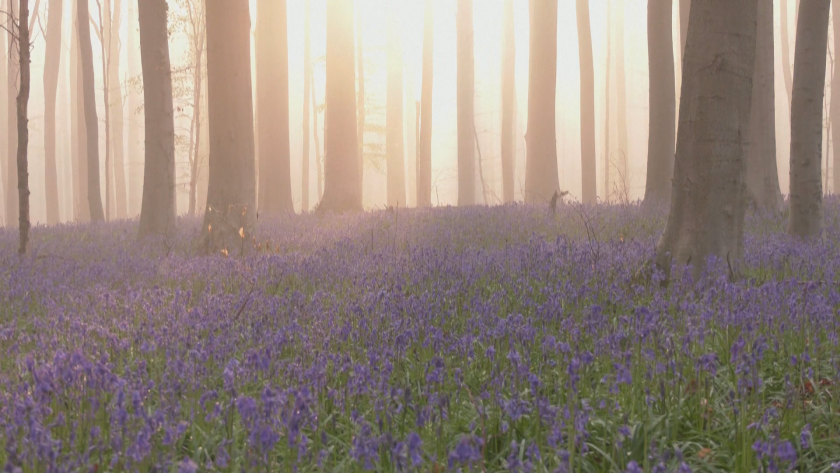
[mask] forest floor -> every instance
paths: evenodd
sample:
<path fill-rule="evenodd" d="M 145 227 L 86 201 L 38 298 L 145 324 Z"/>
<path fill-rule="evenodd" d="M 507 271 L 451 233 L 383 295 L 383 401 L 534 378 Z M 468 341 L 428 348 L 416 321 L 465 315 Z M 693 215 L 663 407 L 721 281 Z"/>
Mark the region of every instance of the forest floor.
<path fill-rule="evenodd" d="M 636 207 L 560 207 L 557 212 L 519 205 L 487 208 L 382 211 L 352 216 L 310 215 L 260 222 L 257 237 L 225 255 L 198 252 L 199 220 L 181 219 L 175 237 L 139 243 L 136 222 L 33 229 L 30 255 L 19 259 L 15 231 L 0 229 L 0 463 L 6 471 L 451 471 L 556 471 L 607 472 L 840 470 L 840 406 L 840 201 L 828 201 L 823 239 L 803 244 L 784 235 L 784 218 L 748 216 L 744 278 L 732 283 L 719 265 L 697 282 L 675 269 L 669 284 L 661 284 L 661 273 L 641 281 L 636 272 L 651 258 L 665 215 Z"/>

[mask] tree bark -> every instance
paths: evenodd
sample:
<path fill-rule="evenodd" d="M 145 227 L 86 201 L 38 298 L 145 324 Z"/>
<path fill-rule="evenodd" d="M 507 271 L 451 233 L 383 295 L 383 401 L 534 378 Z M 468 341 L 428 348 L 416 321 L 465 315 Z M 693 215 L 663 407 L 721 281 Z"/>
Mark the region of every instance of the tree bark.
<path fill-rule="evenodd" d="M 785 88 L 787 95 L 787 102 L 790 108 L 792 98 L 792 90 L 793 86 L 791 66 L 790 51 L 789 20 L 789 13 L 788 0 L 781 0 L 780 11 L 781 56 L 782 68 Z"/>
<path fill-rule="evenodd" d="M 12 98 L 17 96 L 19 87 L 19 64 L 18 43 L 16 39 L 9 34 L 9 43 L 6 49 L 8 53 L 7 64 L 7 127 L 8 131 L 7 150 L 7 161 L 5 193 L 6 215 L 6 223 L 10 226 L 17 226 L 19 218 L 19 198 L 17 188 L 18 175 L 17 162 L 18 137 L 17 128 L 17 108 L 15 102 Z M 6 10 L 13 18 L 18 18 L 15 0 L 6 0 Z"/>
<path fill-rule="evenodd" d="M 113 184 L 113 175 L 111 163 L 111 113 L 112 109 L 110 99 L 110 90 L 111 88 L 109 70 L 110 54 L 109 46 L 111 15 L 110 4 L 110 0 L 105 0 L 105 11 L 103 16 L 102 0 L 97 0 L 99 25 L 99 29 L 97 32 L 101 48 L 101 62 L 103 82 L 103 98 L 105 117 L 105 205 L 105 220 L 109 222 L 112 218 Z"/>
<path fill-rule="evenodd" d="M 364 65 L 363 36 L 361 3 L 355 6 L 356 34 L 356 56 L 358 77 L 357 110 L 358 121 L 357 127 L 358 167 L 360 186 L 363 190 L 364 180 L 364 141 L 366 117 L 365 102 L 366 104 L 365 91 L 365 72 Z"/>
<path fill-rule="evenodd" d="M 616 54 L 616 100 L 618 151 L 616 158 L 616 175 L 614 180 L 617 187 L 617 197 L 620 202 L 629 203 L 630 176 L 628 164 L 630 160 L 628 141 L 626 96 L 625 51 L 625 1 L 619 1 L 617 8 L 617 17 L 615 26 L 616 32 L 615 44 Z"/>
<path fill-rule="evenodd" d="M 99 170 L 98 127 L 94 82 L 93 60 L 90 33 L 88 5 L 86 1 L 77 1 L 77 25 L 79 34 L 82 71 L 83 81 L 82 79 L 86 136 L 86 142 L 91 146 L 86 146 L 87 162 L 87 196 L 89 205 L 91 221 L 96 222 L 103 221 L 105 217 L 102 204 Z"/>
<path fill-rule="evenodd" d="M 646 204 L 662 205 L 669 203 L 671 195 L 675 148 L 676 128 L 675 124 L 676 106 L 675 79 L 675 64 L 673 51 L 672 20 L 673 0 L 648 0 L 648 44 L 649 66 L 649 133 L 646 186 L 644 200 Z"/>
<path fill-rule="evenodd" d="M 50 0 L 46 37 L 46 46 L 44 76 L 44 105 L 45 176 L 46 217 L 48 225 L 57 225 L 60 219 L 59 213 L 58 178 L 56 158 L 56 101 L 60 62 L 63 0 Z"/>
<path fill-rule="evenodd" d="M 310 118 L 311 72 L 311 9 L 310 0 L 305 0 L 304 39 L 304 76 L 303 80 L 304 86 L 303 102 L 302 149 L 302 184 L 301 191 L 302 195 L 301 212 L 305 213 L 309 211 L 310 175 L 309 171 L 310 157 Z"/>
<path fill-rule="evenodd" d="M 780 211 L 783 201 L 779 183 L 776 159 L 774 49 L 773 2 L 760 1 L 758 6 L 757 21 L 755 69 L 753 79 L 751 110 L 751 119 L 749 131 L 749 147 L 747 157 L 747 176 L 746 181 L 749 200 L 759 209 L 773 213 Z"/>
<path fill-rule="evenodd" d="M 833 184 L 832 189 L 834 194 L 840 194 L 840 153 L 837 148 L 840 148 L 840 58 L 835 57 L 834 64 L 831 99 L 832 144 L 833 166 Z M 832 19 L 833 25 L 833 38 L 835 55 L 840 53 L 840 0 L 832 0 L 833 15 L 838 15 L 838 17 Z"/>
<path fill-rule="evenodd" d="M 433 0 L 426 0 L 424 14 L 423 52 L 422 67 L 422 77 L 420 107 L 420 123 L 416 165 L 416 175 L 417 207 L 431 207 L 431 159 L 432 125 L 433 70 L 434 26 L 434 9 Z"/>
<path fill-rule="evenodd" d="M 108 26 L 108 69 L 110 93 L 111 153 L 113 157 L 115 208 L 115 216 L 120 219 L 126 218 L 128 214 L 127 209 L 127 197 L 124 149 L 124 122 L 123 115 L 124 111 L 120 76 L 121 48 L 120 31 L 122 8 L 121 0 L 114 0 L 112 14 L 106 21 Z"/>
<path fill-rule="evenodd" d="M 516 151 L 515 140 L 514 119 L 516 103 L 515 84 L 515 64 L 516 52 L 515 43 L 514 0 L 504 0 L 503 25 L 502 77 L 501 81 L 502 91 L 501 148 L 503 195 L 503 202 L 509 203 L 514 201 L 515 152 Z"/>
<path fill-rule="evenodd" d="M 756 43 L 757 0 L 708 0 L 694 3 L 686 41 L 677 146 L 670 213 L 664 233 L 656 248 L 656 264 L 667 272 L 673 264 L 682 265 L 691 264 L 695 278 L 704 271 L 709 257 L 714 256 L 727 262 L 731 276 L 737 276 L 743 251 L 743 226 L 745 210 L 745 172 Z"/>
<path fill-rule="evenodd" d="M 286 0 L 260 0 L 257 5 L 256 71 L 257 77 L 258 119 L 260 181 L 259 190 L 260 195 L 259 210 L 271 214 L 294 213 L 291 185 L 289 120 L 288 49 Z"/>
<path fill-rule="evenodd" d="M 0 205 L 0 226 L 4 226 L 8 223 L 7 216 L 7 205 L 6 201 L 7 197 L 6 190 L 8 186 L 8 150 L 0 147 L 0 198 L 2 198 L 2 205 Z M 0 63 L 0 111 L 7 110 L 9 97 L 4 91 L 8 91 L 7 84 L 8 78 L 7 69 L 9 61 L 7 53 Z M 0 138 L 7 142 L 9 141 L 9 135 L 8 118 L 7 114 L 0 113 Z M 9 35 L 4 31 L 0 31 L 0 51 L 5 52 L 10 51 L 7 47 L 6 39 Z M 7 6 L 4 1 L 0 6 L 5 10 Z"/>
<path fill-rule="evenodd" d="M 324 195 L 319 205 L 320 210 L 342 211 L 362 211 L 362 191 L 359 158 L 354 62 L 354 29 L 353 20 L 354 0 L 327 0 L 327 19 L 325 141 L 325 172 Z"/>
<path fill-rule="evenodd" d="M 136 1 L 128 0 L 127 54 L 129 78 L 140 82 L 140 87 L 132 83 L 127 89 L 128 112 L 127 141 L 127 190 L 128 194 L 127 205 L 128 216 L 134 218 L 140 214 L 142 204 L 144 156 L 143 128 L 140 124 L 144 120 L 138 115 L 138 111 L 143 105 L 141 93 L 142 87 L 142 68 L 140 56 L 139 37 L 139 20 Z"/>
<path fill-rule="evenodd" d="M 250 16 L 248 0 L 206 0 L 209 134 L 210 138 L 209 178 L 207 204 L 203 228 L 209 249 L 231 250 L 245 247 L 255 230 L 256 218 L 254 127 L 250 54 Z"/>
<path fill-rule="evenodd" d="M 457 48 L 457 137 L 458 159 L 458 206 L 465 206 L 475 205 L 475 182 L 476 178 L 475 151 L 476 145 L 474 135 L 475 122 L 474 111 L 474 79 L 473 4 L 472 0 L 457 0 L 456 12 Z"/>
<path fill-rule="evenodd" d="M 30 210 L 29 201 L 30 194 L 28 180 L 28 146 L 29 142 L 28 119 L 28 104 L 30 93 L 30 53 L 31 49 L 29 25 L 29 11 L 28 0 L 20 0 L 18 26 L 18 36 L 20 72 L 20 88 L 17 98 L 17 132 L 18 138 L 17 157 L 17 178 L 19 202 L 19 230 L 20 240 L 19 253 L 25 255 L 29 238 L 30 220 Z"/>
<path fill-rule="evenodd" d="M 685 53 L 686 41 L 689 24 L 691 5 L 691 0 L 679 0 L 679 9 L 680 31 L 680 41 L 681 60 Z"/>
<path fill-rule="evenodd" d="M 581 112 L 581 158 L 582 180 L 582 202 L 588 204 L 593 204 L 597 201 L 596 180 L 595 124 L 594 69 L 590 25 L 589 0 L 576 0 L 577 22 L 579 43 L 580 76 L 581 98 L 580 104 Z"/>
<path fill-rule="evenodd" d="M 85 124 L 84 91 L 83 69 L 81 63 L 81 48 L 78 24 L 78 0 L 74 0 L 73 7 L 73 28 L 71 44 L 71 129 L 72 152 L 74 153 L 75 199 L 75 219 L 80 222 L 91 222 L 90 205 L 88 199 L 88 177 L 87 132 Z"/>
<path fill-rule="evenodd" d="M 610 134 L 611 122 L 610 118 L 611 104 L 611 85 L 610 80 L 611 76 L 612 50 L 612 0 L 607 0 L 607 28 L 606 51 L 604 105 L 605 112 L 604 123 L 604 201 L 609 203 L 614 189 L 612 178 L 612 165 L 610 143 Z"/>
<path fill-rule="evenodd" d="M 406 206 L 404 138 L 403 134 L 404 126 L 403 120 L 404 110 L 402 41 L 395 6 L 389 6 L 388 35 L 388 54 L 387 61 L 388 77 L 387 82 L 386 115 L 387 191 L 387 205 L 393 207 Z"/>
<path fill-rule="evenodd" d="M 791 111 L 790 186 L 790 207 L 789 234 L 799 237 L 815 237 L 820 235 L 822 220 L 822 193 L 821 170 L 823 121 L 823 105 L 826 69 L 828 23 L 831 0 L 811 0 L 802 4 L 798 16 Z"/>

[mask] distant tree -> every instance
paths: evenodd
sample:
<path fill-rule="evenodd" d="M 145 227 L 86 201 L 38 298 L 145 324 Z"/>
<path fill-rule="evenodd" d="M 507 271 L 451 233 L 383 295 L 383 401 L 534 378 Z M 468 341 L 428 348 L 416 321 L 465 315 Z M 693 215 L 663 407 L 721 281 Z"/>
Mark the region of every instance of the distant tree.
<path fill-rule="evenodd" d="M 625 1 L 618 1 L 616 11 L 615 27 L 616 71 L 616 100 L 618 152 L 614 159 L 615 175 L 613 187 L 608 192 L 616 192 L 619 200 L 626 203 L 629 199 L 630 176 L 628 164 L 630 160 L 627 123 L 625 56 Z"/>
<path fill-rule="evenodd" d="M 208 193 L 203 228 L 208 248 L 226 251 L 238 248 L 254 234 L 256 223 L 254 124 L 251 78 L 250 45 L 250 20 L 248 0 L 206 0 L 207 41 L 208 101 L 210 148 Z"/>
<path fill-rule="evenodd" d="M 355 34 L 356 44 L 357 84 L 358 90 L 356 95 L 357 125 L 357 145 L 358 151 L 357 160 L 360 186 L 363 190 L 364 182 L 365 138 L 366 122 L 365 63 L 364 58 L 362 18 L 362 7 L 363 3 L 358 3 L 355 7 L 355 19 L 356 23 Z"/>
<path fill-rule="evenodd" d="M 98 121 L 96 107 L 94 80 L 93 60 L 90 31 L 88 5 L 86 1 L 77 1 L 77 24 L 80 47 L 83 95 L 85 119 L 86 141 L 91 146 L 86 146 L 87 162 L 87 196 L 90 212 L 90 219 L 94 222 L 104 221 L 105 217 L 102 205 L 99 172 L 99 147 L 93 144 L 98 144 Z"/>
<path fill-rule="evenodd" d="M 311 9 L 310 0 L 305 0 L 304 27 L 304 76 L 303 81 L 304 85 L 303 104 L 302 147 L 302 194 L 301 213 L 308 212 L 310 208 L 309 204 L 310 182 L 309 170 L 310 158 L 310 137 L 311 83 L 312 68 L 311 59 Z"/>
<path fill-rule="evenodd" d="M 18 146 L 16 155 L 17 165 L 17 182 L 19 202 L 19 232 L 20 238 L 19 253 L 25 255 L 29 238 L 30 222 L 30 208 L 29 201 L 30 194 L 28 180 L 28 148 L 29 140 L 28 117 L 28 106 L 30 91 L 30 57 L 31 45 L 30 38 L 29 9 L 28 0 L 20 0 L 19 9 L 19 15 L 16 31 L 20 69 L 20 88 L 17 97 L 17 124 Z"/>
<path fill-rule="evenodd" d="M 401 35 L 397 14 L 397 5 L 389 5 L 388 10 L 388 21 L 387 32 L 388 36 L 387 67 L 386 145 L 387 153 L 387 204 L 392 207 L 406 206 L 404 138 L 404 122 L 403 59 Z"/>
<path fill-rule="evenodd" d="M 820 235 L 822 222 L 822 193 L 821 170 L 824 89 L 825 85 L 828 24 L 831 0 L 811 0 L 802 4 L 798 16 L 794 63 L 793 90 L 791 106 L 790 191 L 790 205 L 789 234 L 799 237 L 815 237 Z"/>
<path fill-rule="evenodd" d="M 127 184 L 128 192 L 128 215 L 133 218 L 140 214 L 142 203 L 143 183 L 142 172 L 144 165 L 144 140 L 143 119 L 140 115 L 143 108 L 142 65 L 139 40 L 139 18 L 137 1 L 128 0 L 127 57 L 127 71 L 128 83 L 126 88 L 127 110 L 127 150 L 128 180 Z"/>
<path fill-rule="evenodd" d="M 72 32 L 70 60 L 71 70 L 71 152 L 73 159 L 74 189 L 74 218 L 80 222 L 91 222 L 90 207 L 88 200 L 88 176 L 87 133 L 85 123 L 84 91 L 83 68 L 81 64 L 81 49 L 78 22 L 78 0 L 74 0 L 72 14 Z"/>
<path fill-rule="evenodd" d="M 111 220 L 112 216 L 111 208 L 112 198 L 115 194 L 112 182 L 114 174 L 111 161 L 112 149 L 111 137 L 112 125 L 111 117 L 113 110 L 111 103 L 111 86 L 110 64 L 112 60 L 110 48 L 111 24 L 111 11 L 110 0 L 105 0 L 105 11 L 103 12 L 102 0 L 96 0 L 98 19 L 98 23 L 94 24 L 91 18 L 91 22 L 95 27 L 94 31 L 97 35 L 101 48 L 101 61 L 103 86 L 102 90 L 105 115 L 105 220 Z"/>
<path fill-rule="evenodd" d="M 514 128 L 516 103 L 515 84 L 515 61 L 516 55 L 514 21 L 514 0 L 505 0 L 503 14 L 503 27 L 502 78 L 501 82 L 502 90 L 501 154 L 502 165 L 503 201 L 507 203 L 514 201 L 515 144 L 515 133 Z"/>
<path fill-rule="evenodd" d="M 611 165 L 610 131 L 611 125 L 610 115 L 611 107 L 611 76 L 612 54 L 612 0 L 607 0 L 607 6 L 606 51 L 604 105 L 605 112 L 604 123 L 604 198 L 605 202 L 609 202 L 613 191 Z"/>
<path fill-rule="evenodd" d="M 749 201 L 760 209 L 770 212 L 779 212 L 783 203 L 779 182 L 776 158 L 774 47 L 773 2 L 760 1 L 758 6 L 757 21 L 755 69 L 753 79 L 749 141 L 746 182 Z"/>
<path fill-rule="evenodd" d="M 420 114 L 416 166 L 416 176 L 417 180 L 416 187 L 417 195 L 416 206 L 421 207 L 431 207 L 431 154 L 432 120 L 433 74 L 434 22 L 434 11 L 433 0 L 425 0 L 423 44 L 422 73 L 421 95 L 419 112 Z"/>
<path fill-rule="evenodd" d="M 120 75 L 121 63 L 121 46 L 120 29 L 122 12 L 122 0 L 113 0 L 113 9 L 105 7 L 109 17 L 105 20 L 107 27 L 105 31 L 108 47 L 108 83 L 112 90 L 109 103 L 111 123 L 111 151 L 113 158 L 115 203 L 116 217 L 122 219 L 128 217 L 127 204 L 127 195 L 124 147 L 124 107 Z M 110 0 L 105 0 L 106 4 L 110 4 Z"/>
<path fill-rule="evenodd" d="M 684 54 L 680 116 L 670 212 L 664 233 L 656 248 L 656 264 L 667 272 L 673 264 L 692 264 L 695 277 L 705 270 L 708 257 L 715 256 L 728 263 L 730 275 L 737 275 L 743 251 L 743 227 L 745 211 L 745 169 L 753 75 L 756 47 L 757 0 L 707 0 L 693 4 Z"/>
<path fill-rule="evenodd" d="M 647 18 L 649 71 L 649 111 L 647 175 L 644 201 L 648 204 L 667 204 L 670 200 L 673 174 L 676 132 L 675 119 L 676 109 L 675 76 L 675 64 L 673 50 L 672 27 L 673 0 L 648 0 Z"/>
<path fill-rule="evenodd" d="M 6 180 L 5 184 L 6 225 L 16 226 L 19 218 L 19 199 L 17 189 L 17 157 L 18 141 L 17 126 L 17 108 L 13 99 L 17 95 L 19 88 L 19 62 L 17 42 L 17 37 L 12 34 L 8 34 L 9 42 L 7 46 L 7 120 L 7 153 L 6 157 L 7 163 L 5 176 Z M 4 11 L 8 12 L 9 18 L 13 21 L 18 18 L 15 0 L 6 0 Z"/>
<path fill-rule="evenodd" d="M 324 195 L 319 204 L 319 210 L 348 211 L 362 210 L 362 191 L 359 158 L 357 118 L 354 73 L 354 27 L 353 22 L 354 0 L 327 0 L 326 56 L 325 135 L 325 174 Z"/>
<path fill-rule="evenodd" d="M 259 0 L 257 6 L 256 51 L 256 60 L 258 115 L 257 120 L 259 131 L 259 211 L 269 213 L 294 213 L 294 208 L 292 198 L 290 166 L 289 110 L 288 47 L 286 0 Z"/>
<path fill-rule="evenodd" d="M 596 183 L 595 127 L 594 72 L 589 9 L 589 0 L 576 0 L 577 21 L 579 44 L 580 76 L 581 98 L 580 102 L 581 114 L 581 152 L 582 186 L 582 202 L 587 203 L 593 203 L 597 200 Z"/>
<path fill-rule="evenodd" d="M 63 0 L 49 0 L 48 7 L 48 17 L 46 35 L 45 63 L 43 80 L 44 84 L 44 118 L 45 162 L 45 188 L 47 224 L 52 225 L 58 224 L 60 219 L 59 213 L 58 176 L 56 158 L 56 101 L 59 73 L 62 33 L 62 20 Z"/>
<path fill-rule="evenodd" d="M 833 194 L 840 194 L 840 152 L 838 149 L 840 146 L 840 59 L 835 58 L 834 63 L 833 79 L 831 87 L 831 108 L 830 115 L 832 124 L 831 131 L 832 129 L 833 165 Z M 836 55 L 840 50 L 840 0 L 832 0 L 833 22 L 833 33 L 834 51 Z"/>
<path fill-rule="evenodd" d="M 476 171 L 475 160 L 475 115 L 474 98 L 475 94 L 473 28 L 473 0 L 457 0 L 456 13 L 457 47 L 457 131 L 458 153 L 458 206 L 467 206 L 475 204 L 475 175 Z"/>
<path fill-rule="evenodd" d="M 167 28 L 167 15 L 168 5 L 166 0 L 138 0 L 138 11 L 144 99 L 145 123 L 145 154 L 143 195 L 140 219 L 139 233 L 141 237 L 153 234 L 169 234 L 174 231 L 176 216 L 174 118 L 171 72 Z"/>

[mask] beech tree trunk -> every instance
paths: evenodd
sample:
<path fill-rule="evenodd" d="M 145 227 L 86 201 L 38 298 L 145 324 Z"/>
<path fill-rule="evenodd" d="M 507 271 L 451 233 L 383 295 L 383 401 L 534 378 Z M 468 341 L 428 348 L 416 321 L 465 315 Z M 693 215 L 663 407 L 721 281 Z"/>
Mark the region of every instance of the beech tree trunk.
<path fill-rule="evenodd" d="M 627 124 L 625 57 L 625 2 L 619 0 L 616 11 L 617 15 L 615 27 L 616 31 L 615 45 L 616 53 L 616 93 L 618 153 L 615 157 L 616 164 L 614 181 L 616 185 L 617 198 L 620 202 L 629 203 L 630 178 L 628 164 L 630 160 Z"/>
<path fill-rule="evenodd" d="M 789 11 L 788 0 L 781 0 L 780 9 L 780 22 L 782 69 L 788 104 L 790 106 L 792 99 L 792 92 L 793 84 L 791 67 L 790 50 L 789 17 Z"/>
<path fill-rule="evenodd" d="M 679 9 L 680 31 L 680 39 L 681 41 L 680 46 L 681 56 L 685 55 L 686 40 L 688 32 L 691 6 L 691 0 L 679 0 Z"/>
<path fill-rule="evenodd" d="M 363 40 L 362 15 L 362 5 L 360 2 L 355 8 L 355 15 L 356 27 L 355 31 L 356 45 L 356 55 L 358 78 L 358 88 L 356 109 L 358 114 L 357 133 L 358 161 L 360 186 L 363 190 L 364 180 L 364 142 L 366 115 L 365 105 L 366 101 L 365 96 L 365 74 L 364 63 Z"/>
<path fill-rule="evenodd" d="M 189 199 L 188 210 L 189 215 L 195 215 L 197 208 L 198 181 L 201 167 L 201 144 L 203 101 L 203 91 L 204 83 L 203 79 L 204 55 L 206 43 L 206 30 L 204 21 L 205 15 L 202 6 L 196 13 L 197 18 L 192 16 L 191 34 L 192 52 L 194 64 L 193 71 L 193 101 L 190 131 L 189 161 L 190 165 Z"/>
<path fill-rule="evenodd" d="M 822 217 L 822 193 L 821 170 L 823 121 L 823 107 L 826 67 L 828 24 L 831 0 L 810 0 L 802 4 L 798 16 L 791 111 L 790 186 L 790 207 L 789 234 L 799 237 L 818 237 L 821 231 Z"/>
<path fill-rule="evenodd" d="M 324 195 L 319 205 L 320 210 L 342 211 L 362 211 L 362 191 L 359 158 L 354 61 L 354 27 L 353 22 L 354 0 L 327 0 L 327 19 L 325 141 L 325 174 Z"/>
<path fill-rule="evenodd" d="M 416 207 L 431 207 L 431 159 L 432 125 L 433 70 L 434 26 L 434 9 L 433 0 L 426 0 L 424 14 L 423 55 L 422 66 L 422 80 L 421 89 L 419 138 L 416 165 L 417 182 L 416 186 L 417 196 Z"/>
<path fill-rule="evenodd" d="M 604 201 L 609 203 L 615 189 L 613 184 L 612 165 L 610 143 L 610 134 L 611 122 L 610 118 L 611 104 L 611 87 L 612 39 L 612 23 L 611 19 L 612 9 L 612 0 L 607 0 L 607 27 L 605 76 L 604 105 L 605 112 L 604 125 Z"/>
<path fill-rule="evenodd" d="M 674 163 L 676 128 L 675 122 L 676 108 L 675 77 L 675 64 L 673 50 L 672 28 L 673 0 L 648 0 L 648 19 L 649 91 L 649 132 L 646 186 L 644 200 L 646 204 L 661 205 L 666 204 L 670 201 Z"/>
<path fill-rule="evenodd" d="M 88 2 L 84 1 L 77 1 L 77 24 L 80 46 L 81 64 L 86 136 L 86 142 L 91 146 L 86 146 L 87 164 L 87 196 L 90 213 L 90 220 L 94 222 L 104 221 L 105 217 L 103 209 L 100 185 L 98 135 L 98 122 L 95 96 L 93 59 L 90 32 Z"/>
<path fill-rule="evenodd" d="M 393 207 L 406 206 L 404 141 L 403 132 L 404 128 L 403 91 L 403 66 L 401 34 L 395 6 L 389 6 L 388 35 L 388 70 L 386 108 L 386 142 L 387 164 L 387 205 Z"/>
<path fill-rule="evenodd" d="M 105 12 L 102 11 L 102 3 L 97 3 L 98 9 L 99 28 L 97 32 L 101 48 L 101 63 L 103 82 L 102 88 L 105 117 L 104 125 L 105 139 L 105 220 L 109 221 L 113 218 L 112 211 L 112 203 L 114 199 L 113 186 L 113 173 L 111 161 L 112 146 L 111 141 L 111 114 L 112 110 L 110 98 L 111 92 L 111 87 L 109 71 L 110 53 L 110 29 L 111 17 L 110 0 L 105 0 Z"/>
<path fill-rule="evenodd" d="M 250 46 L 250 20 L 248 0 L 206 0 L 209 134 L 210 139 L 209 179 L 206 209 L 203 228 L 208 249 L 231 251 L 235 248 L 245 248 L 255 231 L 256 219 L 254 124 L 252 93 Z"/>
<path fill-rule="evenodd" d="M 323 174 L 323 160 L 321 152 L 321 143 L 318 130 L 319 124 L 319 113 L 318 106 L 315 99 L 314 74 L 313 75 L 310 70 L 310 89 L 311 107 L 314 115 L 313 118 L 313 136 L 316 153 L 316 169 L 317 191 L 317 199 L 318 203 L 323 197 L 323 185 L 324 181 Z"/>
<path fill-rule="evenodd" d="M 474 81 L 473 4 L 472 0 L 457 0 L 456 11 L 457 49 L 457 138 L 458 160 L 458 206 L 465 206 L 475 205 L 475 183 L 476 177 L 475 152 L 476 144 L 474 134 L 475 123 L 474 110 Z"/>
<path fill-rule="evenodd" d="M 17 39 L 9 35 L 9 43 L 7 47 L 7 130 L 8 128 L 6 183 L 5 188 L 6 220 L 7 225 L 12 226 L 18 225 L 19 215 L 19 209 L 17 155 L 18 143 L 17 120 L 17 108 L 13 97 L 17 97 L 19 86 L 19 61 L 18 44 Z M 6 7 L 4 11 L 9 12 L 12 18 L 18 18 L 15 0 L 6 0 Z"/>
<path fill-rule="evenodd" d="M 142 105 L 142 88 L 131 84 L 127 89 L 128 112 L 127 141 L 127 166 L 128 216 L 134 218 L 140 214 L 142 204 L 144 157 L 144 147 L 143 118 L 138 111 Z M 139 20 L 136 1 L 128 0 L 127 54 L 129 78 L 138 79 L 142 83 L 142 70 L 139 40 Z"/>
<path fill-rule="evenodd" d="M 122 88 L 120 79 L 121 47 L 120 30 L 122 9 L 121 0 L 113 0 L 113 9 L 109 18 L 105 20 L 108 27 L 108 64 L 109 86 L 111 90 L 109 106 L 111 127 L 110 131 L 111 145 L 111 154 L 113 158 L 115 206 L 115 218 L 123 219 L 127 217 L 127 197 L 124 149 L 124 129 Z M 107 4 L 110 0 L 104 0 Z"/>
<path fill-rule="evenodd" d="M 46 35 L 46 46 L 44 76 L 44 129 L 45 151 L 45 189 L 47 225 L 57 225 L 60 221 L 59 212 L 58 177 L 56 158 L 56 99 L 60 66 L 62 14 L 63 6 L 63 0 L 50 0 L 48 6 L 49 10 Z"/>
<path fill-rule="evenodd" d="M 753 79 L 751 110 L 751 119 L 749 133 L 749 146 L 747 158 L 747 191 L 750 202 L 761 210 L 774 213 L 780 211 L 783 203 L 779 182 L 776 158 L 774 48 L 773 2 L 760 1 L 758 6 L 757 21 L 755 69 Z"/>
<path fill-rule="evenodd" d="M 30 53 L 31 49 L 29 25 L 29 11 L 28 0 L 20 0 L 18 26 L 17 30 L 18 34 L 20 73 L 20 88 L 17 98 L 17 132 L 18 138 L 17 157 L 17 181 L 19 201 L 19 230 L 20 240 L 19 253 L 25 255 L 29 238 L 30 222 L 30 208 L 29 201 L 30 194 L 28 180 L 28 146 L 29 142 L 28 119 L 28 104 L 30 93 Z"/>
<path fill-rule="evenodd" d="M 745 210 L 745 174 L 756 45 L 757 0 L 707 0 L 693 4 L 685 49 L 678 135 L 670 214 L 656 251 L 656 264 L 667 272 L 673 265 L 691 264 L 695 278 L 704 270 L 709 257 L 714 256 L 727 262 L 731 277 L 737 275 L 743 251 L 743 226 Z"/>
<path fill-rule="evenodd" d="M 302 195 L 301 212 L 305 213 L 309 211 L 310 175 L 309 171 L 310 167 L 310 121 L 311 69 L 311 9 L 310 0 L 305 0 L 304 37 L 304 76 L 303 80 L 304 88 L 303 100 L 302 151 L 302 184 L 301 191 Z"/>
<path fill-rule="evenodd" d="M 167 16 L 168 6 L 166 0 L 138 0 L 138 8 L 141 56 L 143 74 L 145 113 L 145 154 L 143 194 L 139 230 L 140 237 L 152 234 L 169 234 L 174 231 L 176 216 L 174 130 L 174 118 L 171 73 L 167 29 Z"/>
<path fill-rule="evenodd" d="M 582 180 L 582 202 L 588 204 L 593 204 L 597 201 L 596 176 L 595 128 L 594 68 L 590 27 L 589 0 L 576 0 L 577 21 L 579 44 L 580 76 L 581 98 L 580 102 L 581 114 L 581 158 Z"/>
<path fill-rule="evenodd" d="M 291 187 L 289 117 L 288 45 L 286 0 L 260 0 L 257 5 L 256 68 L 257 79 L 258 119 L 260 181 L 259 190 L 260 195 L 259 210 L 271 214 L 294 213 Z"/>
<path fill-rule="evenodd" d="M 75 184 L 75 217 L 78 222 L 91 222 L 90 204 L 88 198 L 88 173 L 87 132 L 85 122 L 86 117 L 85 112 L 83 68 L 81 64 L 81 47 L 78 24 L 78 0 L 74 0 L 73 7 L 73 28 L 71 46 L 71 119 L 72 124 L 71 135 L 73 145 Z"/>
<path fill-rule="evenodd" d="M 7 216 L 7 198 L 6 189 L 8 186 L 8 158 L 7 154 L 8 150 L 0 146 L 0 199 L 2 199 L 2 205 L 0 205 L 0 226 L 4 226 L 8 223 Z M 0 53 L 3 60 L 0 60 L 0 111 L 7 110 L 9 97 L 5 92 L 8 90 L 7 85 L 8 77 L 7 70 L 9 59 L 6 52 L 6 57 L 2 57 L 4 53 Z M 0 135 L 7 143 L 9 140 L 8 130 L 9 131 L 7 114 L 0 113 Z M 8 34 L 4 31 L 0 31 L 0 51 L 4 52 L 8 51 L 6 40 Z M 7 3 L 3 2 L 0 6 L 5 9 Z"/>
<path fill-rule="evenodd" d="M 501 81 L 502 93 L 501 147 L 503 202 L 509 203 L 514 201 L 514 183 L 516 146 L 515 141 L 516 135 L 514 127 L 516 102 L 515 85 L 515 64 L 516 52 L 515 43 L 514 0 L 505 0 L 503 15 L 503 26 L 502 77 Z"/>
<path fill-rule="evenodd" d="M 837 151 L 840 146 L 840 58 L 835 57 L 834 64 L 831 99 L 832 144 L 833 166 L 833 181 L 832 189 L 834 194 L 840 194 L 840 152 Z M 832 6 L 833 14 L 839 16 L 832 20 L 833 24 L 833 37 L 835 54 L 840 53 L 840 12 L 840 0 L 832 0 Z"/>

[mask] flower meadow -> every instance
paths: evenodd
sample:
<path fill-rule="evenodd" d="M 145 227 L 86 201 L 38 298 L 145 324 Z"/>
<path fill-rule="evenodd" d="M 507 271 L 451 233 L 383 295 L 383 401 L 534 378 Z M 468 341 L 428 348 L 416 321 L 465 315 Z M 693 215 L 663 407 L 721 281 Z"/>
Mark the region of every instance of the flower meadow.
<path fill-rule="evenodd" d="M 182 218 L 174 237 L 139 242 L 135 222 L 33 229 L 30 255 L 20 259 L 14 230 L 0 230 L 0 463 L 7 472 L 112 471 L 374 471 L 573 472 L 840 471 L 840 315 L 840 200 L 827 202 L 824 238 L 804 243 L 784 235 L 785 217 L 748 216 L 743 277 L 731 281 L 725 263 L 710 261 L 710 270 L 695 281 L 684 268 L 674 268 L 666 285 L 660 272 L 642 276 L 664 224 L 664 213 L 629 207 L 561 205 L 555 214 L 542 207 L 511 205 L 492 208 L 388 210 L 356 215 L 308 215 L 260 221 L 256 237 L 226 255 L 201 253 L 197 243 L 200 221 Z"/>

